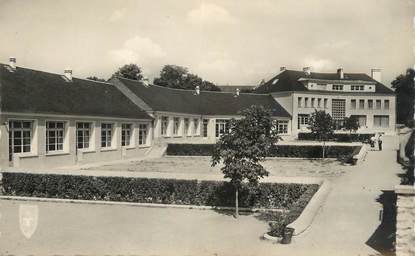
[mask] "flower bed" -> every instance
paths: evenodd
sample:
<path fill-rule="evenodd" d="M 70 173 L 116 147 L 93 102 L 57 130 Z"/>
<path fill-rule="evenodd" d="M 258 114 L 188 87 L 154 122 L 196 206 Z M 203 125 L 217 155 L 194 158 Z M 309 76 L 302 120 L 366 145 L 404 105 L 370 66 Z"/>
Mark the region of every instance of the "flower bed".
<path fill-rule="evenodd" d="M 370 138 L 374 136 L 376 134 L 370 133 L 364 133 L 366 134 L 360 133 L 336 133 L 331 140 L 331 141 L 344 142 L 366 142 L 370 140 Z M 299 133 L 298 136 L 298 140 L 318 140 L 318 139 L 315 134 L 309 133 Z"/>
<path fill-rule="evenodd" d="M 5 195 L 71 199 L 117 201 L 143 203 L 154 203 L 188 205 L 223 206 L 234 206 L 234 189 L 228 182 L 167 179 L 157 179 L 122 177 L 106 177 L 42 174 L 18 173 L 5 172 L 3 176 L 3 190 Z M 318 188 L 317 184 L 260 183 L 257 188 L 252 188 L 246 185 L 239 191 L 240 207 L 266 208 L 271 209 L 290 209 L 310 187 Z"/>
<path fill-rule="evenodd" d="M 321 145 L 277 145 L 270 150 L 269 157 L 282 157 L 305 158 L 322 158 L 323 148 Z M 166 154 L 173 156 L 208 156 L 212 155 L 214 144 L 168 144 Z M 340 158 L 342 159 L 348 157 L 353 156 L 358 153 L 361 147 L 359 146 L 349 146 L 338 145 L 334 146 L 326 146 L 325 153 L 327 158 Z"/>

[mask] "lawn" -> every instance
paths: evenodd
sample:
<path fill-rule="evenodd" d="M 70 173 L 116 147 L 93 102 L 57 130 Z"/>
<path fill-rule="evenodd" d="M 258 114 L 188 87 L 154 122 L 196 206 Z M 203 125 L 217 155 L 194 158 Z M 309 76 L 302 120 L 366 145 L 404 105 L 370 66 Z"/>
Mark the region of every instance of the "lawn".
<path fill-rule="evenodd" d="M 125 163 L 119 164 L 104 165 L 99 167 L 88 168 L 88 170 L 119 171 L 144 172 L 177 173 L 185 173 L 221 175 L 220 166 L 215 167 L 211 167 L 210 157 L 165 157 L 140 161 L 130 161 Z M 263 164 L 270 173 L 270 175 L 277 176 L 297 176 L 320 177 L 324 177 L 328 178 L 342 176 L 347 168 L 353 168 L 349 166 L 341 165 L 340 162 L 333 159 L 317 160 L 289 159 L 274 159 L 267 159 Z"/>

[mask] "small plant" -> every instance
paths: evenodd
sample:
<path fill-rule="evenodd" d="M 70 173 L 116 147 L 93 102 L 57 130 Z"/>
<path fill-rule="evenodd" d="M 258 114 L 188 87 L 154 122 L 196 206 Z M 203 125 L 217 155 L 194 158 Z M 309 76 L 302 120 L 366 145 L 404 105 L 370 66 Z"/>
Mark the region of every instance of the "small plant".
<path fill-rule="evenodd" d="M 288 224 L 288 223 L 285 222 L 287 221 L 286 214 L 282 213 L 277 213 L 279 214 L 274 214 L 274 218 L 273 220 L 269 222 L 269 230 L 268 235 L 275 237 L 282 237 L 284 232 L 284 230 Z"/>

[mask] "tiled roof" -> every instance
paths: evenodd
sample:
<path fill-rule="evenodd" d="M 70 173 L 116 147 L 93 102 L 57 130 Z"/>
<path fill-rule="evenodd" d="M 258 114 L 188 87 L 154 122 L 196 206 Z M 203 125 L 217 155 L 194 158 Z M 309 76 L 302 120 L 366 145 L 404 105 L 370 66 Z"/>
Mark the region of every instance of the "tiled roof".
<path fill-rule="evenodd" d="M 18 67 L 12 73 L 8 65 L 0 64 L 0 111 L 31 113 L 92 116 L 129 118 L 140 119 L 152 119 L 149 115 L 139 108 L 115 87 L 112 84 L 83 79 L 73 78 L 71 82 L 67 82 L 61 74 L 55 74 Z"/>
<path fill-rule="evenodd" d="M 330 80 L 361 81 L 365 81 L 375 83 L 376 89 L 375 93 L 394 94 L 393 90 L 379 82 L 373 79 L 366 74 L 362 73 L 344 73 L 344 78 L 339 80 L 339 75 L 336 73 L 319 73 L 311 72 L 311 74 L 307 76 L 303 71 L 285 70 L 262 85 L 255 90 L 255 92 L 260 93 L 285 92 L 284 91 L 309 91 L 299 80 L 301 78 L 315 79 L 326 80 Z"/>
<path fill-rule="evenodd" d="M 200 115 L 238 115 L 239 112 L 253 105 L 260 105 L 272 110 L 273 116 L 284 117 L 290 117 L 290 115 L 271 95 L 263 94 L 241 93 L 238 97 L 234 93 L 205 91 L 201 91 L 197 96 L 194 90 L 188 90 L 174 89 L 153 85 L 147 86 L 140 82 L 123 78 L 118 78 L 130 91 L 140 98 L 155 111 L 182 113 Z"/>
<path fill-rule="evenodd" d="M 242 90 L 245 89 L 253 89 L 257 86 L 253 85 L 217 85 L 219 86 L 216 86 L 220 88 L 222 92 L 231 92 L 235 93 L 237 88 L 238 89 Z"/>

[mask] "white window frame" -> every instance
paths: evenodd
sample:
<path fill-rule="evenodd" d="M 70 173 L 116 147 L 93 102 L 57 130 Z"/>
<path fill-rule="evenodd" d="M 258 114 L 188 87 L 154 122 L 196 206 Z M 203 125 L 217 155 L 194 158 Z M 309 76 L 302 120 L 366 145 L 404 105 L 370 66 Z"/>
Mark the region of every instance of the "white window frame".
<path fill-rule="evenodd" d="M 205 118 L 203 119 L 202 120 L 202 129 L 203 127 L 202 136 L 204 138 L 208 138 L 209 134 L 208 130 L 209 128 L 209 122 L 210 120 Z"/>
<path fill-rule="evenodd" d="M 332 90 L 335 91 L 343 91 L 344 89 L 344 85 L 338 84 L 333 84 L 332 86 Z"/>
<path fill-rule="evenodd" d="M 186 136 L 190 136 L 192 135 L 192 131 L 191 126 L 190 118 L 185 118 L 183 119 L 184 131 L 184 135 Z"/>
<path fill-rule="evenodd" d="M 199 118 L 193 118 L 193 135 L 197 136 L 200 135 L 200 122 Z"/>
<path fill-rule="evenodd" d="M 385 110 L 389 110 L 390 108 L 390 100 L 389 99 L 385 99 L 384 102 L 384 108 Z"/>
<path fill-rule="evenodd" d="M 357 109 L 357 100 L 355 99 L 351 99 L 350 108 L 354 110 L 355 109 Z"/>
<path fill-rule="evenodd" d="M 277 130 L 278 134 L 288 134 L 288 130 L 289 120 L 277 120 Z"/>
<path fill-rule="evenodd" d="M 298 114 L 297 120 L 298 124 L 298 127 L 296 128 L 301 129 L 308 128 L 308 127 L 310 116 L 309 114 Z"/>
<path fill-rule="evenodd" d="M 134 134 L 134 125 L 131 123 L 121 123 L 121 146 L 124 147 L 134 147 L 135 145 L 133 136 Z M 129 134 L 125 133 L 125 132 L 129 131 Z M 130 127 L 128 128 L 124 128 L 128 126 Z M 128 144 L 126 143 L 128 140 Z"/>
<path fill-rule="evenodd" d="M 19 156 L 20 157 L 36 155 L 37 153 L 37 148 L 36 150 L 37 142 L 37 120 L 31 119 L 25 119 L 13 118 L 8 120 L 9 140 L 8 145 L 9 143 L 9 151 L 12 150 L 9 153 L 9 157 L 10 155 L 13 159 L 13 155 Z M 22 139 L 21 137 L 22 142 L 20 146 L 22 150 L 20 151 L 22 152 L 15 152 L 14 137 L 14 135 L 15 134 L 11 133 L 15 131 L 20 131 L 22 135 Z M 30 122 L 32 127 L 28 128 L 16 128 L 12 127 L 12 122 Z M 30 133 L 30 144 L 24 144 L 24 138 L 23 133 L 29 131 Z M 29 151 L 25 151 L 25 145 L 29 147 Z M 12 136 L 9 135 L 13 134 Z"/>
<path fill-rule="evenodd" d="M 180 136 L 180 130 L 181 122 L 180 117 L 173 117 L 173 136 L 178 137 Z"/>
<path fill-rule="evenodd" d="M 160 134 L 163 136 L 168 136 L 169 134 L 168 135 L 169 121 L 169 117 L 167 116 L 161 116 L 160 123 L 161 121 L 160 128 Z"/>
<path fill-rule="evenodd" d="M 390 116 L 388 115 L 374 115 L 373 118 L 373 126 L 376 128 L 389 128 L 390 124 Z M 376 121 L 378 117 L 379 119 L 380 117 L 380 125 L 377 125 Z M 386 121 L 387 119 L 387 125 L 383 125 L 383 117 Z"/>
<path fill-rule="evenodd" d="M 101 122 L 100 128 L 101 126 L 100 135 L 100 148 L 105 150 L 106 149 L 116 149 L 115 136 L 116 129 L 115 128 L 115 123 L 111 122 Z M 106 127 L 105 128 L 102 126 L 108 126 L 109 124 L 110 128 Z M 103 137 L 105 137 L 105 141 L 103 141 Z M 103 135 L 103 133 L 104 132 L 107 134 Z M 108 134 L 109 132 L 109 136 L 108 138 Z M 108 139 L 109 137 L 109 141 Z"/>
<path fill-rule="evenodd" d="M 145 123 L 139 123 L 138 126 L 138 143 L 139 147 L 148 146 L 149 127 L 149 124 Z M 144 129 L 142 128 L 145 127 Z M 144 137 L 143 135 L 144 133 Z"/>
<path fill-rule="evenodd" d="M 75 130 L 76 144 L 75 146 L 77 150 L 86 151 L 93 151 L 95 148 L 95 122 L 86 120 L 78 120 L 80 121 L 75 121 Z M 88 128 L 89 133 L 88 137 L 89 137 L 88 143 L 88 147 L 84 147 L 80 148 L 78 147 L 79 143 L 78 136 L 78 130 L 87 131 L 84 127 L 80 129 L 78 129 L 78 124 L 81 124 L 79 123 L 89 124 L 89 130 Z M 83 147 L 85 145 L 85 141 L 83 139 L 82 143 Z"/>
<path fill-rule="evenodd" d="M 228 132 L 230 119 L 216 119 L 215 122 L 215 136 L 216 138 L 220 138 L 220 137 Z"/>
<path fill-rule="evenodd" d="M 62 153 L 67 153 L 69 150 L 67 145 L 68 145 L 67 139 L 68 125 L 69 121 L 65 120 L 54 120 L 50 119 L 52 120 L 45 120 L 45 146 L 46 154 L 49 155 L 57 154 Z M 56 133 L 56 132 L 63 131 L 62 135 L 62 143 L 59 143 L 55 142 L 55 146 L 59 145 L 57 144 L 62 144 L 62 149 L 56 150 L 50 150 L 49 147 L 50 144 L 48 139 L 49 137 L 49 131 L 51 130 Z M 56 128 L 58 127 L 52 128 L 48 128 L 48 123 L 63 123 L 63 128 Z"/>

